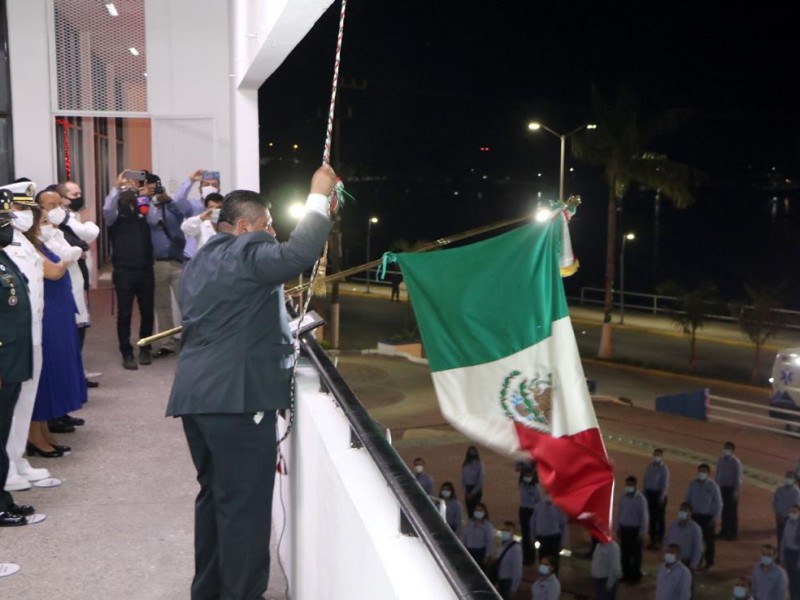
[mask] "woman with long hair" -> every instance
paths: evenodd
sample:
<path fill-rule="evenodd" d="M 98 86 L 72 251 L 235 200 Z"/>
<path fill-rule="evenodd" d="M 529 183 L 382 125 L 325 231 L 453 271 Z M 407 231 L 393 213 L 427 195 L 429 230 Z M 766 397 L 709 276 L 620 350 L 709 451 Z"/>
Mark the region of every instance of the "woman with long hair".
<path fill-rule="evenodd" d="M 476 446 L 472 445 L 467 450 L 461 471 L 461 482 L 464 493 L 466 507 L 468 517 L 471 517 L 475 506 L 482 501 L 482 492 L 484 481 L 484 469 Z"/>

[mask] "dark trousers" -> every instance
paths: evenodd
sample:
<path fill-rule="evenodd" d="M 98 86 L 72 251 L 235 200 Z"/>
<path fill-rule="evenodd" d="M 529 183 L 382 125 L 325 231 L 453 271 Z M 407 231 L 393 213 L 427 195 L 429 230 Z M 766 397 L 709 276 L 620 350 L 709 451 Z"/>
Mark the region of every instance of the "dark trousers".
<path fill-rule="evenodd" d="M 268 411 L 259 425 L 254 422 L 252 414 L 203 414 L 182 416 L 183 426 L 201 489 L 195 502 L 195 573 L 191 588 L 191 600 L 253 600 L 267 590 L 270 559 L 269 549 L 272 497 L 276 466 L 277 448 L 275 429 L 275 411 Z"/>
<path fill-rule="evenodd" d="M 553 563 L 553 569 L 554 573 L 558 574 L 559 559 L 561 547 L 561 541 L 562 537 L 559 533 L 554 535 L 544 536 L 537 536 L 536 539 L 539 543 L 538 555 L 540 560 L 546 556 L 550 557 Z"/>
<path fill-rule="evenodd" d="M 6 448 L 10 434 L 15 407 L 21 390 L 22 384 L 2 381 L 0 389 L 0 512 L 6 512 L 14 503 L 12 495 L 3 489 L 9 472 L 9 460 Z"/>
<path fill-rule="evenodd" d="M 721 525 L 720 534 L 722 537 L 735 538 L 738 534 L 738 500 L 735 496 L 735 487 L 720 487 L 723 504 L 721 519 Z"/>
<path fill-rule="evenodd" d="M 611 590 L 607 590 L 606 585 L 608 581 L 608 578 L 594 578 L 595 586 L 595 600 L 616 600 L 617 589 L 618 585 L 616 582 Z"/>
<path fill-rule="evenodd" d="M 531 564 L 535 559 L 535 550 L 530 535 L 530 523 L 534 510 L 533 508 L 519 507 L 519 517 L 522 542 L 523 564 Z"/>
<path fill-rule="evenodd" d="M 790 600 L 800 600 L 800 550 L 794 550 L 787 548 L 784 550 L 785 560 L 785 567 L 789 582 Z"/>
<path fill-rule="evenodd" d="M 482 499 L 482 489 L 472 496 L 470 495 L 475 486 L 465 486 L 465 503 L 467 511 L 467 519 L 471 518 L 475 507 L 477 504 L 481 503 Z"/>
<path fill-rule="evenodd" d="M 624 579 L 634 581 L 639 581 L 642 576 L 641 570 L 642 558 L 642 544 L 639 527 L 633 527 L 619 526 L 620 540 L 621 560 L 622 574 Z"/>
<path fill-rule="evenodd" d="M 133 348 L 130 341 L 131 323 L 134 299 L 138 302 L 140 317 L 139 338 L 149 337 L 153 333 L 154 315 L 154 295 L 155 283 L 153 267 L 140 268 L 142 269 L 115 268 L 112 275 L 112 279 L 117 297 L 118 310 L 117 319 L 117 332 L 120 352 L 125 356 L 133 356 Z"/>
<path fill-rule="evenodd" d="M 663 541 L 665 529 L 665 515 L 667 500 L 666 496 L 662 504 L 660 497 L 660 492 L 652 490 L 644 490 L 648 505 L 649 519 L 649 535 L 651 544 L 657 544 Z"/>
<path fill-rule="evenodd" d="M 691 518 L 701 527 L 705 549 L 704 556 L 706 567 L 712 566 L 715 561 L 715 532 L 713 523 L 714 519 L 714 515 L 693 514 Z"/>
<path fill-rule="evenodd" d="M 776 548 L 780 548 L 782 540 L 784 528 L 786 523 L 788 519 L 787 517 L 781 517 L 775 516 L 775 522 L 777 539 L 777 543 Z"/>
<path fill-rule="evenodd" d="M 498 593 L 503 600 L 510 600 L 512 596 L 511 595 L 512 579 L 500 579 L 497 583 L 496 589 Z"/>

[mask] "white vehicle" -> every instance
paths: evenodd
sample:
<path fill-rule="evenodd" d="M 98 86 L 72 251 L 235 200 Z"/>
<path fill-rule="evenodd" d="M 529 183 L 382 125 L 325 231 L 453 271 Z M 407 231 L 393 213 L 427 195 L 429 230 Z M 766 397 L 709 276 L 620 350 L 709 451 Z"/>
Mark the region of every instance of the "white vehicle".
<path fill-rule="evenodd" d="M 800 347 L 781 349 L 776 356 L 773 366 L 772 375 L 769 380 L 772 386 L 772 394 L 769 406 L 782 409 L 799 411 L 797 416 L 788 415 L 782 412 L 770 412 L 770 417 L 782 419 L 792 422 L 800 422 Z M 791 426 L 788 422 L 786 426 L 788 430 Z"/>

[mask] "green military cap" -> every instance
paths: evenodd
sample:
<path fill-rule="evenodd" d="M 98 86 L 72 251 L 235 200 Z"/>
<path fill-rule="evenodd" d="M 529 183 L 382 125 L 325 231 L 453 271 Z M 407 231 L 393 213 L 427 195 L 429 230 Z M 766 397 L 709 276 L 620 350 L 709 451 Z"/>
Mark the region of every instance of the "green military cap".
<path fill-rule="evenodd" d="M 17 204 L 29 207 L 36 206 L 35 198 L 36 192 L 36 183 L 29 181 L 21 181 L 14 183 L 0 186 L 0 190 L 6 190 L 12 193 L 12 201 Z"/>

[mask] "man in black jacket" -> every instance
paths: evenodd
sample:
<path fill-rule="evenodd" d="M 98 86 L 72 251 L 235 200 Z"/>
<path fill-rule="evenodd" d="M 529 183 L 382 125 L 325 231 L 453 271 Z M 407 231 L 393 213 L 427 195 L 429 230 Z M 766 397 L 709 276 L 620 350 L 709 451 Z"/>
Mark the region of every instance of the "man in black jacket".
<path fill-rule="evenodd" d="M 103 212 L 112 247 L 113 281 L 118 304 L 117 329 L 119 348 L 123 358 L 123 368 L 131 370 L 138 369 L 130 339 L 131 322 L 134 297 L 138 303 L 140 314 L 139 338 L 152 336 L 154 320 L 154 292 L 155 286 L 153 250 L 150 227 L 145 219 L 150 208 L 146 189 L 137 187 L 138 182 L 126 180 L 121 173 L 117 180 L 117 186 L 111 190 L 104 203 Z M 149 365 L 152 361 L 151 346 L 145 346 L 140 351 L 138 364 Z"/>
<path fill-rule="evenodd" d="M 13 194 L 7 190 L 0 190 L 0 482 L 6 482 L 9 469 L 9 461 L 6 447 L 11 429 L 14 410 L 23 382 L 31 378 L 33 370 L 33 351 L 31 325 L 31 305 L 25 278 L 11 258 L 5 254 L 4 248 L 12 243 L 13 237 L 11 206 Z M 28 522 L 25 517 L 34 513 L 33 506 L 15 504 L 12 496 L 0 486 L 0 527 L 24 525 Z"/>

